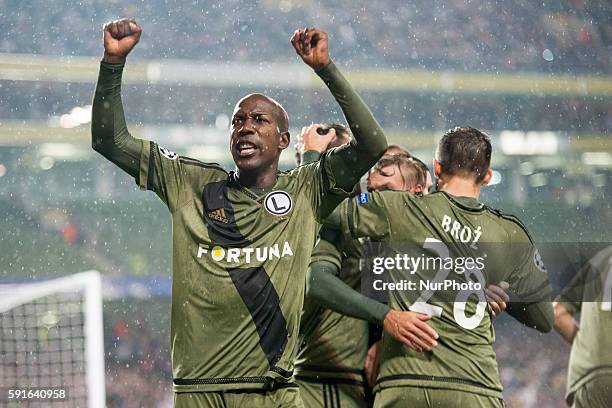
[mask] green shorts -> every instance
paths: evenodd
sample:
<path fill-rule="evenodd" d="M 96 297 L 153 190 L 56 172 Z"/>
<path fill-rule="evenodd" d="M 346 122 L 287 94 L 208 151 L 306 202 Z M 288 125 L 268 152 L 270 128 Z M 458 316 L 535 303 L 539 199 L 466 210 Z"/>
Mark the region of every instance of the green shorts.
<path fill-rule="evenodd" d="M 573 396 L 573 401 L 572 408 L 608 408 L 612 407 L 612 376 L 606 375 L 592 378 L 594 379 L 589 380 L 577 389 Z"/>
<path fill-rule="evenodd" d="M 298 387 L 289 387 L 271 391 L 239 391 L 217 392 L 196 392 L 174 393 L 174 408 L 243 408 L 247 407 L 260 408 L 304 408 L 300 395 L 300 391 Z"/>
<path fill-rule="evenodd" d="M 364 408 L 368 407 L 365 396 L 365 391 L 363 385 L 331 380 L 323 381 L 313 379 L 295 378 L 300 388 L 300 392 L 305 408 Z"/>
<path fill-rule="evenodd" d="M 375 395 L 374 408 L 381 408 L 385 407 L 402 408 L 408 407 L 413 408 L 453 408 L 457 407 L 482 408 L 504 408 L 504 401 L 500 398 L 481 395 L 475 393 L 452 390 L 420 387 L 400 386 L 402 387 L 390 387 L 379 390 Z"/>

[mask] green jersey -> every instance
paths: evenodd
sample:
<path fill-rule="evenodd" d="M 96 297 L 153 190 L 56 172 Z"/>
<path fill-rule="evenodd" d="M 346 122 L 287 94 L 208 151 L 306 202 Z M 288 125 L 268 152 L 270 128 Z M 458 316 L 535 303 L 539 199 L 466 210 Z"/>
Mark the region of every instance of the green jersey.
<path fill-rule="evenodd" d="M 420 267 L 413 263 L 412 273 L 408 275 L 400 271 L 401 266 L 389 266 L 390 282 L 398 282 L 407 276 L 417 285 L 404 290 L 395 289 L 388 292 L 391 306 L 399 310 L 410 310 L 434 316 L 428 323 L 439 333 L 438 346 L 430 352 L 416 353 L 384 333 L 383 338 L 380 372 L 375 390 L 397 386 L 429 387 L 463 391 L 500 398 L 502 390 L 493 345 L 495 338 L 492 319 L 484 294 L 485 285 L 506 280 L 513 294 L 521 294 L 521 299 L 546 298 L 550 292 L 547 275 L 537 252 L 524 228 L 514 217 L 503 215 L 472 198 L 451 196 L 443 192 L 422 196 L 404 192 L 385 191 L 364 194 L 351 200 L 341 218 L 355 238 L 364 236 L 413 251 L 413 261 L 423 262 Z M 430 283 L 445 282 L 452 275 L 453 282 L 457 281 L 464 286 L 438 287 Z M 464 266 L 471 257 L 473 265 L 462 270 L 458 267 L 460 257 Z M 426 258 L 441 261 L 424 268 Z M 446 265 L 449 258 L 456 266 Z"/>
<path fill-rule="evenodd" d="M 171 348 L 175 392 L 275 389 L 291 382 L 305 287 L 305 275 L 320 222 L 343 200 L 358 179 L 378 158 L 387 147 L 383 132 L 367 107 L 332 63 L 316 72 L 329 87 L 345 114 L 356 140 L 329 152 L 319 161 L 288 172 L 280 172 L 273 187 L 264 192 L 242 187 L 234 173 L 228 173 L 218 166 L 180 156 L 151 142 L 134 138 L 127 132 L 120 95 L 123 64 L 102 63 L 93 105 L 92 128 L 92 144 L 95 149 L 135 178 L 141 188 L 154 191 L 168 206 L 172 219 L 173 248 Z"/>
<path fill-rule="evenodd" d="M 290 172 L 280 173 L 272 192 L 261 195 L 239 185 L 233 173 L 227 173 L 219 167 L 170 154 L 152 142 L 143 142 L 150 147 L 142 149 L 139 182 L 141 187 L 153 190 L 168 206 L 172 214 L 173 248 L 172 355 L 175 389 L 179 391 L 210 390 L 251 387 L 268 383 L 270 378 L 285 382 L 291 378 L 304 290 L 305 273 L 318 228 L 318 209 L 325 193 L 330 199 L 335 193 L 333 185 L 325 186 L 328 172 L 324 161 L 300 167 Z"/>
<path fill-rule="evenodd" d="M 368 346 L 368 323 L 363 320 L 352 318 L 319 306 L 314 302 L 306 298 L 302 322 L 303 340 L 297 356 L 295 372 L 297 376 L 329 380 L 339 380 L 364 386 L 363 369 Z M 341 234 L 335 246 L 324 240 L 320 240 L 313 250 L 311 262 L 327 261 L 336 265 L 339 271 L 338 277 L 349 286 L 355 290 L 360 291 L 360 262 L 362 255 L 360 240 L 351 238 L 349 231 L 345 229 Z M 345 200 L 335 209 L 346 208 L 349 201 Z"/>
<path fill-rule="evenodd" d="M 609 343 L 612 336 L 612 246 L 597 253 L 577 274 L 569 285 L 562 290 L 556 301 L 562 303 L 571 314 L 580 313 L 580 322 L 579 329 L 573 341 L 570 355 L 567 386 L 567 399 L 570 404 L 574 394 L 578 388 L 597 377 L 612 375 L 612 348 Z"/>

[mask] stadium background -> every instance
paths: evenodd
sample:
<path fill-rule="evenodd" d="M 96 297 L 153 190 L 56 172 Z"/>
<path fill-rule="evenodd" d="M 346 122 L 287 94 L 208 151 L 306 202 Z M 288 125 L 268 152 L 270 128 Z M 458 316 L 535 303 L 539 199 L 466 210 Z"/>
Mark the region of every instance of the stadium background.
<path fill-rule="evenodd" d="M 145 30 L 140 43 L 129 57 L 123 88 L 126 115 L 133 135 L 155 140 L 178 153 L 232 167 L 227 145 L 229 116 L 235 102 L 248 92 L 261 91 L 279 100 L 288 110 L 293 135 L 312 122 L 343 120 L 331 96 L 295 55 L 288 39 L 295 28 L 314 25 L 329 32 L 332 57 L 364 97 L 394 143 L 401 144 L 430 164 L 436 139 L 448 128 L 465 124 L 488 131 L 494 140 L 495 185 L 485 189 L 482 200 L 503 211 L 517 214 L 539 242 L 610 242 L 612 176 L 612 51 L 612 6 L 609 1 L 422 1 L 320 1 L 312 3 L 291 0 L 233 1 L 146 1 L 125 5 L 118 1 L 0 1 L 0 158 L 0 283 L 34 281 L 95 268 L 104 274 L 104 320 L 107 406 L 112 407 L 162 407 L 171 405 L 169 350 L 170 226 L 166 208 L 152 193 L 138 192 L 134 182 L 90 149 L 90 104 L 102 49 L 101 24 L 125 16 L 135 17 Z M 498 356 L 506 400 L 511 407 L 561 407 L 563 403 L 568 349 L 555 334 L 539 335 L 502 316 L 496 323 Z M 283 155 L 283 167 L 292 167 L 293 151 Z"/>

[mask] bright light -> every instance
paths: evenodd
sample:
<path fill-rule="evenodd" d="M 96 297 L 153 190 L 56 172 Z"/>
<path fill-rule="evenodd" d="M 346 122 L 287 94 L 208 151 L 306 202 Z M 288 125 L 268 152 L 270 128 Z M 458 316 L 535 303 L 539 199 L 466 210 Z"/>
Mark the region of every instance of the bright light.
<path fill-rule="evenodd" d="M 56 116 L 49 118 L 49 126 L 57 126 L 58 124 L 62 128 L 74 128 L 87 123 L 91 122 L 92 110 L 92 105 L 87 105 L 83 107 L 75 107 L 71 109 L 70 113 L 61 115 L 59 118 Z"/>
<path fill-rule="evenodd" d="M 4 177 L 2 176 L 6 175 L 7 170 L 6 166 L 5 166 L 2 164 L 0 164 L 0 177 Z"/>
<path fill-rule="evenodd" d="M 593 166 L 612 166 L 612 156 L 607 152 L 586 152 L 582 154 L 582 160 L 586 165 Z"/>
<path fill-rule="evenodd" d="M 495 185 L 501 183 L 502 179 L 502 176 L 500 172 L 494 170 L 493 173 L 492 177 L 488 185 L 490 186 Z"/>
<path fill-rule="evenodd" d="M 503 131 L 500 133 L 501 147 L 503 152 L 508 155 L 554 155 L 558 153 L 558 140 L 556 132 L 546 131 L 531 131 L 527 132 L 517 131 Z"/>
<path fill-rule="evenodd" d="M 52 157 L 44 156 L 46 157 L 42 157 L 39 163 L 40 166 L 42 170 L 49 170 L 54 166 L 55 162 L 53 158 Z"/>
<path fill-rule="evenodd" d="M 216 116 L 215 125 L 219 130 L 227 130 L 229 126 L 229 117 L 225 114 L 220 114 Z"/>

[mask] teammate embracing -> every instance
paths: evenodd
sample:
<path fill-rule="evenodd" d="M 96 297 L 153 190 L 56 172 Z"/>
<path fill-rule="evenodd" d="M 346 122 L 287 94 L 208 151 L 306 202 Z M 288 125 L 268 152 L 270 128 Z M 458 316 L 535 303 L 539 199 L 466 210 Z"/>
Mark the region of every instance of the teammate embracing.
<path fill-rule="evenodd" d="M 328 253 L 325 245 L 318 244 L 313 251 L 312 260 L 330 260 L 338 266 L 337 276 L 317 271 L 310 271 L 301 332 L 302 338 L 295 365 L 296 381 L 299 385 L 302 398 L 306 408 L 358 408 L 367 406 L 364 366 L 369 344 L 368 320 L 382 322 L 390 309 L 384 305 L 368 309 L 374 311 L 368 314 L 350 317 L 352 310 L 342 310 L 343 314 L 321 306 L 320 301 L 336 303 L 340 308 L 344 303 L 336 288 L 340 286 L 359 291 L 360 279 L 361 241 L 352 239 L 346 230 L 339 238 L 340 245 L 337 255 Z M 368 190 L 381 190 L 385 189 L 415 192 L 421 192 L 426 182 L 426 176 L 421 166 L 406 155 L 389 155 L 381 158 L 367 178 Z M 337 146 L 339 142 L 350 140 L 350 135 L 337 125 L 331 134 L 321 135 L 316 131 L 328 126 L 315 124 L 303 130 L 303 152 L 299 152 L 303 162 L 314 161 L 329 148 Z M 394 312 L 409 318 L 414 317 L 412 312 Z M 341 210 L 349 203 L 345 199 L 335 211 Z"/>
<path fill-rule="evenodd" d="M 430 258 L 435 261 L 408 270 L 389 257 L 385 272 L 391 284 L 407 279 L 417 284 L 416 289 L 386 289 L 390 306 L 395 310 L 411 311 L 422 315 L 437 334 L 437 339 L 428 333 L 410 332 L 386 322 L 382 340 L 380 372 L 375 387 L 375 407 L 503 407 L 502 388 L 492 345 L 495 338 L 492 319 L 496 312 L 487 306 L 486 285 L 507 282 L 510 298 L 506 311 L 523 323 L 544 332 L 552 330 L 553 317 L 547 273 L 525 228 L 516 218 L 492 209 L 478 200 L 481 188 L 489 182 L 492 176 L 490 165 L 492 149 L 488 136 L 474 128 L 455 128 L 444 135 L 439 143 L 434 164 L 434 172 L 437 178 L 437 192 L 423 196 L 394 191 L 374 192 L 351 200 L 340 216 L 340 230 L 349 230 L 353 238 L 365 237 L 388 243 L 384 250 L 397 256 L 404 255 L 423 261 Z M 420 283 L 435 284 L 448 281 L 472 289 L 422 289 Z M 331 261 L 320 260 L 311 264 L 311 269 L 337 269 Z M 366 305 L 366 299 L 361 295 L 352 298 L 354 304 L 343 307 L 358 309 Z M 327 245 L 334 245 L 333 238 Z"/>
<path fill-rule="evenodd" d="M 171 345 L 175 407 L 287 407 L 302 406 L 297 386 L 293 382 L 293 361 L 304 294 L 305 274 L 319 224 L 348 193 L 359 179 L 379 158 L 387 146 L 382 130 L 368 109 L 329 59 L 327 34 L 317 29 L 297 30 L 291 40 L 296 52 L 325 82 L 340 105 L 355 137 L 351 143 L 329 152 L 318 162 L 287 172 L 278 172 L 279 153 L 289 145 L 288 116 L 281 104 L 262 94 L 247 95 L 237 103 L 232 116 L 229 145 L 237 170 L 228 173 L 219 166 L 180 156 L 149 141 L 133 138 L 127 130 L 121 99 L 121 78 L 126 57 L 139 40 L 142 30 L 135 21 L 123 19 L 104 26 L 104 53 L 93 103 L 92 147 L 133 177 L 141 188 L 154 191 L 168 207 L 172 218 L 173 246 Z"/>

